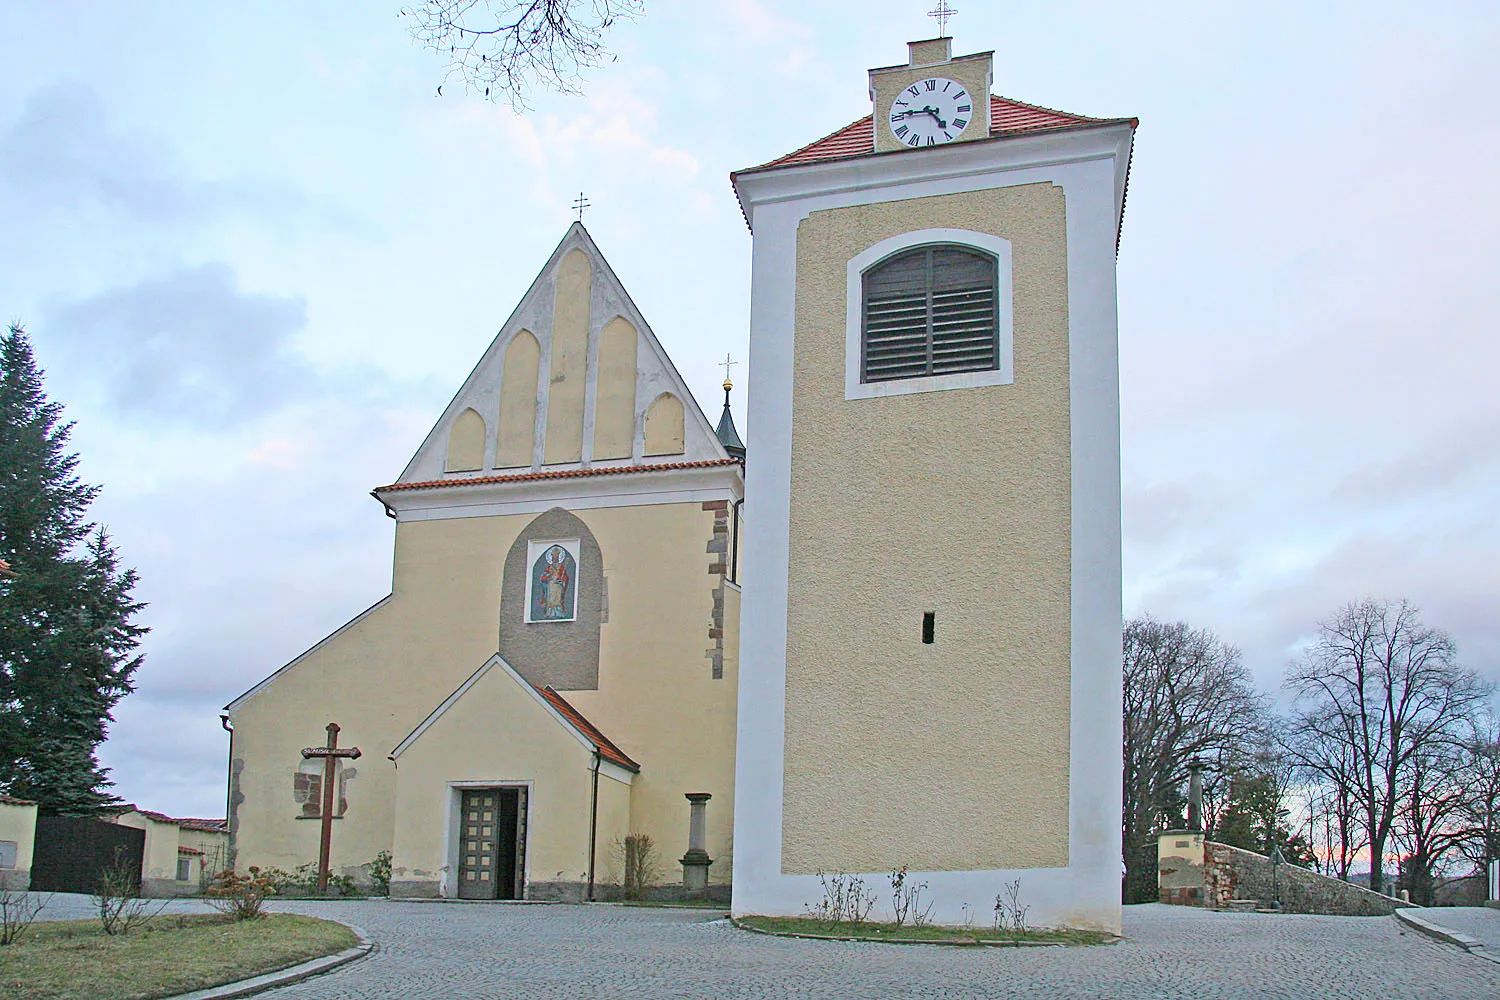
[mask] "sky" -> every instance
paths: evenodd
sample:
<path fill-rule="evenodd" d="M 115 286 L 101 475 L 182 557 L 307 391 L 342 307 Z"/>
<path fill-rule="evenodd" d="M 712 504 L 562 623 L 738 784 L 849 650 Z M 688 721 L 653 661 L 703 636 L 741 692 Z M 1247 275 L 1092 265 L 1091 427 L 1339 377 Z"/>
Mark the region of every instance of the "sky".
<path fill-rule="evenodd" d="M 726 175 L 797 148 L 868 113 L 866 69 L 905 60 L 904 42 L 934 34 L 926 0 L 654 0 L 607 39 L 615 58 L 586 76 L 583 95 L 535 94 L 525 115 L 443 83 L 443 61 L 411 42 L 394 2 L 104 4 L 0 2 L 0 313 L 26 324 L 53 398 L 65 404 L 85 480 L 104 486 L 92 512 L 140 574 L 146 659 L 101 751 L 121 797 L 173 815 L 223 815 L 226 742 L 220 707 L 389 591 L 392 526 L 368 490 L 393 481 L 565 232 L 579 191 L 588 194 L 587 226 L 711 418 L 721 403 L 722 357 L 746 358 L 750 240 Z M 1321 620 L 1360 597 L 1408 598 L 1457 641 L 1463 663 L 1500 682 L 1500 340 L 1495 333 L 1500 247 L 1500 9 L 1489 3 L 956 2 L 955 53 L 995 49 L 995 93 L 1090 116 L 1140 118 L 1119 260 L 1125 610 L 1206 626 L 1240 648 L 1258 685 L 1272 693 Z M 740 366 L 733 400 L 752 454 Z"/>

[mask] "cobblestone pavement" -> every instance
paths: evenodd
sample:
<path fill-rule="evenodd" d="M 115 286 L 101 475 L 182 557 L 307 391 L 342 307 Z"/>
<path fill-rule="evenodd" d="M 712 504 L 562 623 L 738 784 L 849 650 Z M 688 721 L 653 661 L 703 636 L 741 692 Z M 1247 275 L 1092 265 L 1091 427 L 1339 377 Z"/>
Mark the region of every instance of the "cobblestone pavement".
<path fill-rule="evenodd" d="M 1442 907 L 1419 910 L 1417 914 L 1429 922 L 1451 930 L 1466 934 L 1483 942 L 1486 951 L 1500 958 L 1500 909 L 1484 907 Z"/>
<path fill-rule="evenodd" d="M 969 949 L 808 941 L 767 937 L 737 930 L 711 911 L 582 906 L 286 901 L 274 908 L 344 920 L 365 927 L 381 945 L 373 956 L 338 971 L 262 995 L 267 1000 L 416 1000 L 424 998 L 682 998 L 716 1000 L 735 998 L 1089 998 L 1215 1000 L 1219 998 L 1500 998 L 1500 967 L 1398 926 L 1392 917 L 1357 918 L 1221 913 L 1153 905 L 1126 907 L 1124 942 L 1095 948 Z M 48 915 L 57 918 L 88 916 L 86 897 L 56 897 Z M 178 902 L 173 911 L 202 905 Z"/>

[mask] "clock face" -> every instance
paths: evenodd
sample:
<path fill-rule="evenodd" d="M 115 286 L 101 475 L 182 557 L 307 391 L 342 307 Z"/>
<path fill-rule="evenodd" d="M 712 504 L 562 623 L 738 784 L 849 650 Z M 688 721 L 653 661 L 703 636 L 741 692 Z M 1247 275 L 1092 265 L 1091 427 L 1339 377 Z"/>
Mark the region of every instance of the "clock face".
<path fill-rule="evenodd" d="M 944 78 L 929 78 L 912 84 L 895 97 L 889 112 L 889 127 L 895 138 L 909 147 L 930 146 L 944 144 L 960 137 L 972 119 L 973 99 L 962 85 Z"/>

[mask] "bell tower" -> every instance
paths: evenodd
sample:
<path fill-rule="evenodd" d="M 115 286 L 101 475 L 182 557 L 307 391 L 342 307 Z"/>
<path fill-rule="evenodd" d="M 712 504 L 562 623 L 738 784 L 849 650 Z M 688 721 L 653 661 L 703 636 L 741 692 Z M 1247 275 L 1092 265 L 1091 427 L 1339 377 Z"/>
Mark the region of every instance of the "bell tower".
<path fill-rule="evenodd" d="M 734 912 L 794 915 L 820 896 L 818 872 L 859 873 L 871 886 L 902 867 L 928 887 L 937 922 L 961 923 L 964 909 L 1019 877 L 1038 924 L 1120 930 L 1121 679 L 1120 481 L 1115 262 L 1135 120 L 1082 117 L 991 95 L 992 53 L 953 57 L 948 37 L 910 43 L 907 63 L 869 71 L 870 116 L 790 154 L 731 176 L 753 238 L 748 418 L 756 431 L 756 456 L 748 463 L 737 747 Z"/>

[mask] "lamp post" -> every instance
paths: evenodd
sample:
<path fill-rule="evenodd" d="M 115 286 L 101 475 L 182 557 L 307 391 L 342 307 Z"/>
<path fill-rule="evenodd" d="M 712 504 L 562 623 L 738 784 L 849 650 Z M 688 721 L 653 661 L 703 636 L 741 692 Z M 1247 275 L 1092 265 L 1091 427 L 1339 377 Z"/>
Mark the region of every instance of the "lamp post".
<path fill-rule="evenodd" d="M 1278 842 L 1274 843 L 1270 857 L 1273 881 L 1273 904 L 1275 909 L 1279 911 L 1282 907 L 1279 891 L 1279 866 L 1285 861 Z"/>

